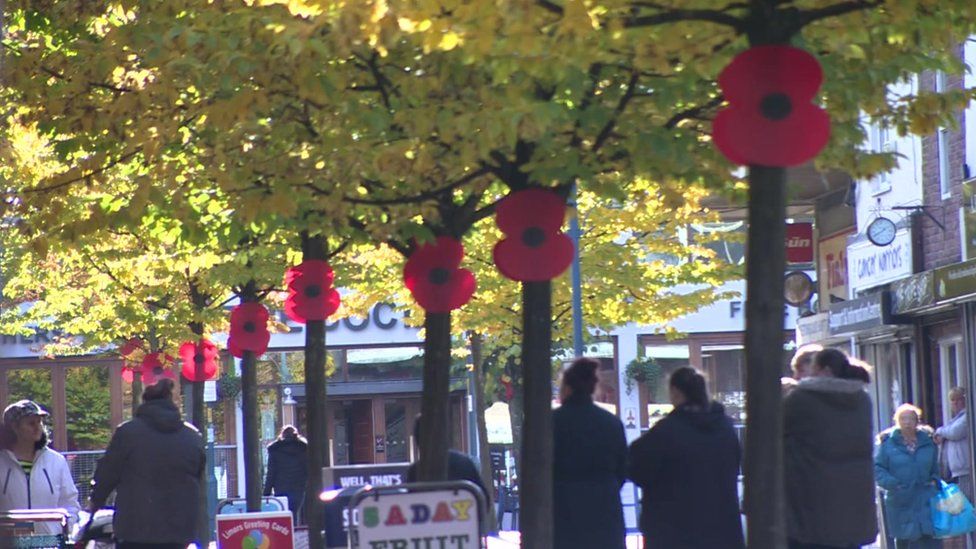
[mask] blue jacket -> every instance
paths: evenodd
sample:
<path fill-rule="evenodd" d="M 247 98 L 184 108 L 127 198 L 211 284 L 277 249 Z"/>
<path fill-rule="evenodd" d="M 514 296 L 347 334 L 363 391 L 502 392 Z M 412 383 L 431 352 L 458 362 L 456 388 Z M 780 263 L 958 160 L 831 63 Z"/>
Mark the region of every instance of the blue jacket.
<path fill-rule="evenodd" d="M 896 428 L 887 436 L 882 435 L 882 441 L 877 449 L 875 459 L 875 474 L 878 485 L 885 490 L 884 505 L 888 535 L 899 540 L 913 540 L 934 535 L 929 501 L 938 491 L 937 485 L 939 478 L 938 450 L 929 434 L 920 429 L 917 434 L 917 447 L 914 455 L 908 451 L 900 430 Z"/>

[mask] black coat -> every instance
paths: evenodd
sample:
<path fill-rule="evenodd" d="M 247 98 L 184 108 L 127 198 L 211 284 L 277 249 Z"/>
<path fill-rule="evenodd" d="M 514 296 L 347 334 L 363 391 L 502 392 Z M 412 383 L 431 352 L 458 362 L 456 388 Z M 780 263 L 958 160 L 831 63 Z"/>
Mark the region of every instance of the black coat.
<path fill-rule="evenodd" d="M 466 480 L 475 484 L 481 491 L 487 502 L 488 494 L 478 467 L 474 462 L 471 457 L 454 449 L 450 449 L 448 455 L 448 468 L 447 479 L 451 481 Z M 406 482 L 418 482 L 418 463 L 416 462 L 409 466 L 406 475 Z"/>
<path fill-rule="evenodd" d="M 273 490 L 275 495 L 286 495 L 299 498 L 305 493 L 307 477 L 307 441 L 298 437 L 277 440 L 268 446 L 268 464 L 264 488 L 264 495 L 271 495 Z"/>
<path fill-rule="evenodd" d="M 625 545 L 625 528 L 619 491 L 626 478 L 626 440 L 622 423 L 616 416 L 596 406 L 588 396 L 572 396 L 553 412 L 554 442 L 554 549 L 622 549 Z"/>
<path fill-rule="evenodd" d="M 112 491 L 117 490 L 113 528 L 116 538 L 127 542 L 146 543 L 174 543 L 185 544 L 197 538 L 197 520 L 202 520 L 199 511 L 205 456 L 202 438 L 197 430 L 183 421 L 175 404 L 168 400 L 149 400 L 138 407 L 135 418 L 120 425 L 114 433 L 104 456 L 99 460 L 94 476 L 91 502 L 101 508 Z"/>
<path fill-rule="evenodd" d="M 630 449 L 630 478 L 643 489 L 640 523 L 647 549 L 740 549 L 744 547 L 738 499 L 737 483 L 740 459 L 739 443 L 731 421 L 720 404 L 713 402 L 707 411 L 678 407 L 633 443 Z"/>

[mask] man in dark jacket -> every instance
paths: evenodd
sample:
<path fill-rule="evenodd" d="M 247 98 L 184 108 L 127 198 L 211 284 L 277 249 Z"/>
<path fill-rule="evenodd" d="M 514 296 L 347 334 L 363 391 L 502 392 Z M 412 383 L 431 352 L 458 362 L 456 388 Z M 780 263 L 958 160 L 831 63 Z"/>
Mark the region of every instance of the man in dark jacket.
<path fill-rule="evenodd" d="M 709 400 L 703 376 L 691 368 L 683 367 L 672 373 L 669 382 L 670 399 L 675 409 L 631 445 L 629 459 L 630 478 L 643 490 L 640 528 L 644 535 L 646 549 L 744 549 L 737 490 L 740 450 L 735 431 L 721 404 Z"/>
<path fill-rule="evenodd" d="M 146 388 L 143 394 L 143 404 L 137 409 L 135 417 L 117 428 L 103 457 L 99 460 L 94 476 L 90 508 L 92 512 L 102 507 L 113 490 L 117 490 L 114 532 L 120 548 L 153 544 L 160 548 L 184 548 L 198 536 L 198 520 L 205 520 L 199 514 L 200 494 L 205 457 L 202 437 L 194 427 L 183 422 L 179 410 L 172 400 L 174 384 L 171 380 L 164 379 Z"/>
<path fill-rule="evenodd" d="M 625 529 L 620 492 L 626 477 L 627 446 L 623 425 L 615 415 L 595 405 L 591 397 L 597 382 L 598 361 L 580 357 L 563 374 L 561 406 L 553 412 L 554 549 L 623 549 L 625 545 Z"/>
<path fill-rule="evenodd" d="M 488 494 L 478 468 L 469 456 L 453 449 L 449 449 L 448 458 L 448 480 L 466 480 L 472 482 L 481 489 L 486 501 L 488 501 Z M 406 482 L 418 482 L 417 461 L 409 466 L 406 476 Z M 414 426 L 414 439 L 419 441 L 421 425 L 421 417 L 419 414 L 415 417 Z"/>
<path fill-rule="evenodd" d="M 268 464 L 263 492 L 265 496 L 276 495 L 286 497 L 296 523 L 299 524 L 300 513 L 303 507 L 307 476 L 307 441 L 299 435 L 295 427 L 291 425 L 285 425 L 282 429 L 278 439 L 268 446 Z"/>

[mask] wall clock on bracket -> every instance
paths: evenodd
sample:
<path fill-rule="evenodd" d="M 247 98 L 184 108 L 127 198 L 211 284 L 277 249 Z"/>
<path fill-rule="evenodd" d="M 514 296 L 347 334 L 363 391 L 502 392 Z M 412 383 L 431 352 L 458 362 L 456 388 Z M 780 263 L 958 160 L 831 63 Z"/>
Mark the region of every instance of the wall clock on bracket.
<path fill-rule="evenodd" d="M 878 217 L 871 222 L 867 228 L 867 236 L 870 242 L 876 246 L 883 247 L 892 243 L 895 238 L 897 230 L 895 223 L 891 220 L 885 217 Z"/>
<path fill-rule="evenodd" d="M 814 284 L 809 275 L 802 271 L 794 271 L 787 274 L 784 281 L 784 299 L 787 304 L 798 307 L 809 302 L 814 292 Z"/>

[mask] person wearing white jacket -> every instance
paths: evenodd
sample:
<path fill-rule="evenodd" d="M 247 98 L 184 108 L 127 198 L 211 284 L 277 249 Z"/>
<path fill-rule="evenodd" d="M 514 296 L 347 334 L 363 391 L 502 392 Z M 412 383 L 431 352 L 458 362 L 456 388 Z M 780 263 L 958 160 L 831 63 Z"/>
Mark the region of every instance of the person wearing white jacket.
<path fill-rule="evenodd" d="M 67 462 L 63 455 L 47 447 L 48 437 L 42 419 L 49 414 L 33 401 L 21 400 L 7 407 L 3 414 L 3 422 L 0 428 L 0 512 L 25 509 L 65 509 L 69 515 L 69 527 L 76 522 L 79 510 L 78 491 L 72 478 Z M 38 522 L 35 527 L 35 533 L 50 534 L 60 533 L 60 526 L 52 522 Z"/>
<path fill-rule="evenodd" d="M 966 393 L 964 388 L 956 387 L 949 390 L 948 395 L 952 419 L 936 430 L 934 439 L 941 447 L 943 457 L 948 467 L 952 482 L 957 483 L 968 499 L 973 500 L 973 488 L 969 478 L 970 468 L 969 430 L 967 421 L 966 404 Z"/>

